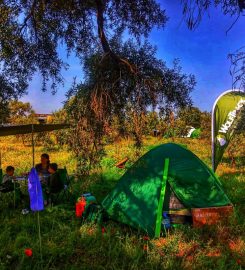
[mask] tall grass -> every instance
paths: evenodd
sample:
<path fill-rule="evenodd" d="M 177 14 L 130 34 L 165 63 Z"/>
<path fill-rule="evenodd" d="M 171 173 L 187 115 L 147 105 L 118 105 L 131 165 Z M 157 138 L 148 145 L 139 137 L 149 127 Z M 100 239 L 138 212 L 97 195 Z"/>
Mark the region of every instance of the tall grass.
<path fill-rule="evenodd" d="M 219 167 L 217 172 L 228 196 L 234 204 L 235 212 L 226 224 L 222 223 L 213 226 L 200 228 L 182 227 L 174 229 L 158 239 L 150 239 L 143 233 L 121 224 L 109 220 L 101 226 L 94 224 L 84 224 L 75 217 L 74 204 L 66 202 L 40 212 L 40 218 L 43 249 L 43 261 L 41 266 L 39 250 L 37 219 L 36 213 L 21 215 L 21 205 L 14 210 L 10 203 L 5 197 L 0 205 L 0 217 L 1 221 L 0 238 L 0 269 L 60 269 L 158 269 L 242 269 L 245 265 L 245 222 L 244 189 L 245 185 L 244 168 L 234 168 L 228 163 L 223 163 Z M 78 179 L 73 185 L 73 192 L 78 195 L 86 191 L 92 192 L 100 202 L 114 186 L 120 177 L 133 162 L 141 155 L 156 145 L 167 141 L 148 137 L 140 153 L 135 153 L 132 141 L 123 141 L 118 144 L 106 146 L 106 154 L 101 163 L 101 168 L 97 169 L 89 176 Z M 21 145 L 2 142 L 3 152 L 3 166 L 14 165 L 18 174 L 27 170 L 31 167 L 31 148 L 25 148 Z M 184 139 L 180 139 L 176 141 L 185 145 L 210 166 L 211 162 L 210 144 L 205 141 Z M 75 168 L 75 161 L 65 149 L 61 149 L 50 153 L 51 160 L 58 163 L 60 167 L 66 166 L 71 173 Z M 114 164 L 126 157 L 130 158 L 125 169 L 117 169 Z M 37 146 L 35 157 L 38 161 L 41 153 L 46 149 Z M 24 253 L 25 248 L 33 249 L 33 257 L 27 257 Z"/>

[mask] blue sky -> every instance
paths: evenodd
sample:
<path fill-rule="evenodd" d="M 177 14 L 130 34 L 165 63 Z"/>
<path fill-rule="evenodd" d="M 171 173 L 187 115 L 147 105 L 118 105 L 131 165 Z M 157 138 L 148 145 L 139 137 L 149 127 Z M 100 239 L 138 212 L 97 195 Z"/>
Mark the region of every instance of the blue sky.
<path fill-rule="evenodd" d="M 153 29 L 149 38 L 150 42 L 158 47 L 157 56 L 165 61 L 169 67 L 175 58 L 179 58 L 183 73 L 195 74 L 197 85 L 191 95 L 193 101 L 193 105 L 198 107 L 202 110 L 211 111 L 214 101 L 222 92 L 231 88 L 231 76 L 229 75 L 230 63 L 227 55 L 233 52 L 245 44 L 245 16 L 240 16 L 240 18 L 233 27 L 226 35 L 226 33 L 236 18 L 228 15 L 224 16 L 220 10 L 212 8 L 208 14 L 204 16 L 198 28 L 193 31 L 188 30 L 186 24 L 182 20 L 182 9 L 178 0 L 168 1 L 161 1 L 163 9 L 165 9 L 169 19 L 164 29 Z M 56 95 L 53 96 L 49 91 L 44 93 L 40 92 L 41 84 L 41 79 L 37 74 L 29 86 L 29 94 L 21 99 L 30 102 L 37 113 L 50 113 L 62 107 L 62 103 L 65 99 L 65 94 L 73 81 L 73 77 L 77 77 L 78 80 L 82 79 L 82 73 L 79 61 L 73 56 L 66 59 L 64 51 L 60 48 L 60 55 L 67 61 L 70 66 L 69 70 L 63 72 L 65 82 L 64 87 L 60 87 Z"/>

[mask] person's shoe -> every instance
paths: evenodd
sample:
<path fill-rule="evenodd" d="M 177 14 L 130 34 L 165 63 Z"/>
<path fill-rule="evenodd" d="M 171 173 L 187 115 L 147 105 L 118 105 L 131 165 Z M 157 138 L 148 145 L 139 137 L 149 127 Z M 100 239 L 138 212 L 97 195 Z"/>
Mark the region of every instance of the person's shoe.
<path fill-rule="evenodd" d="M 29 211 L 26 207 L 26 209 L 22 209 L 22 214 L 25 215 L 29 213 Z"/>

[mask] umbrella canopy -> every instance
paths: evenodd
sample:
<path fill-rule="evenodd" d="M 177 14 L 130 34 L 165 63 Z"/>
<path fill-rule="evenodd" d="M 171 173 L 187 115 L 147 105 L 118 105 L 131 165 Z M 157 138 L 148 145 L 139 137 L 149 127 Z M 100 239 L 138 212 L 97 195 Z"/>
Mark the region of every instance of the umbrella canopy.
<path fill-rule="evenodd" d="M 33 167 L 35 162 L 34 157 L 34 142 L 33 133 L 44 132 L 68 128 L 71 126 L 67 124 L 29 124 L 27 125 L 5 126 L 0 126 L 0 137 L 3 136 L 18 135 L 22 134 L 26 134 L 31 133 L 32 135 L 32 151 Z M 2 155 L 0 150 L 0 168 L 1 166 L 1 155 Z"/>
<path fill-rule="evenodd" d="M 56 130 L 68 128 L 71 127 L 67 124 L 29 124 L 27 125 L 6 126 L 0 126 L 0 136 L 4 136 L 15 135 L 23 134 L 34 133 L 43 132 Z"/>

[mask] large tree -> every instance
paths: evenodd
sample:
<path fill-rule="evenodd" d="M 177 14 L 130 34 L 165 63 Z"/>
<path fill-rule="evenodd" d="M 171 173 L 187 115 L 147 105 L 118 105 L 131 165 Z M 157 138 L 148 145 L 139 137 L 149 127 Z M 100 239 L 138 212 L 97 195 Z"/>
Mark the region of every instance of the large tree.
<path fill-rule="evenodd" d="M 18 95 L 23 94 L 29 81 L 35 72 L 40 72 L 43 78 L 43 89 L 47 88 L 46 84 L 50 79 L 52 91 L 56 91 L 58 83 L 62 82 L 61 69 L 66 66 L 59 56 L 58 51 L 59 44 L 63 44 L 66 49 L 68 54 L 74 52 L 83 62 L 83 57 L 92 52 L 100 46 L 105 54 L 102 62 L 109 58 L 119 66 L 124 65 L 128 67 L 132 72 L 136 72 L 136 67 L 125 59 L 119 57 L 112 49 L 108 36 L 117 33 L 121 33 L 127 30 L 129 34 L 139 40 L 142 35 L 146 37 L 154 26 L 163 27 L 166 21 L 165 12 L 161 9 L 159 4 L 154 0 L 137 0 L 133 1 L 129 0 L 72 0 L 68 1 L 64 0 L 59 1 L 41 0 L 43 1 L 31 0 L 15 0 L 11 1 L 0 1 L 0 82 L 4 81 L 5 87 L 11 88 L 12 95 Z M 1 94 L 5 89 L 0 85 Z"/>
<path fill-rule="evenodd" d="M 9 115 L 7 119 L 7 123 L 14 124 L 25 124 L 36 123 L 37 121 L 37 119 L 35 117 L 35 112 L 31 106 L 29 102 L 23 102 L 15 100 L 13 100 L 8 103 L 8 105 Z"/>
<path fill-rule="evenodd" d="M 0 5 L 0 97 L 4 99 L 24 94 L 30 80 L 35 72 L 40 72 L 43 78 L 43 89 L 47 89 L 47 84 L 50 79 L 51 87 L 55 93 L 58 84 L 62 82 L 61 70 L 67 66 L 58 55 L 58 48 L 62 43 L 68 54 L 72 52 L 83 61 L 83 56 L 98 48 L 98 44 L 104 51 L 103 63 L 109 58 L 120 66 L 127 66 L 134 73 L 138 71 L 134 63 L 130 63 L 127 59 L 121 58 L 113 51 L 108 37 L 113 34 L 125 32 L 139 40 L 143 36 L 147 36 L 153 27 L 164 27 L 166 20 L 166 16 L 157 0 L 123 0 L 62 0 L 58 1 L 42 0 L 1 0 Z M 238 15 L 245 7 L 244 0 L 181 0 L 184 18 L 191 29 L 196 27 L 200 21 L 204 12 L 208 11 L 212 4 L 221 8 L 225 14 Z M 244 78 L 244 69 L 239 69 Z"/>
<path fill-rule="evenodd" d="M 201 124 L 201 112 L 198 108 L 194 107 L 187 107 L 180 110 L 179 110 L 178 114 L 178 118 L 182 120 L 185 124 L 186 125 L 191 126 L 195 128 L 200 128 Z"/>
<path fill-rule="evenodd" d="M 71 89 L 69 94 L 73 97 L 68 100 L 66 107 L 70 121 L 74 126 L 70 140 L 73 149 L 76 149 L 76 156 L 81 157 L 81 161 L 85 163 L 93 161 L 97 161 L 93 153 L 99 149 L 103 136 L 114 121 L 116 115 L 118 124 L 121 130 L 127 130 L 134 138 L 137 146 L 141 146 L 142 136 L 145 132 L 145 116 L 149 107 L 161 109 L 183 107 L 191 104 L 190 94 L 195 85 L 195 78 L 191 75 L 187 75 L 183 73 L 177 60 L 172 68 L 168 68 L 164 62 L 156 58 L 156 49 L 147 42 L 139 46 L 131 41 L 124 42 L 119 38 L 114 38 L 111 42 L 112 50 L 122 59 L 128 59 L 129 63 L 134 63 L 137 68 L 135 73 L 130 70 L 127 65 L 118 66 L 116 62 L 107 59 L 106 64 L 101 64 L 101 58 L 104 51 L 99 51 L 91 55 L 85 59 L 84 70 L 85 74 L 84 81 L 80 84 Z"/>

